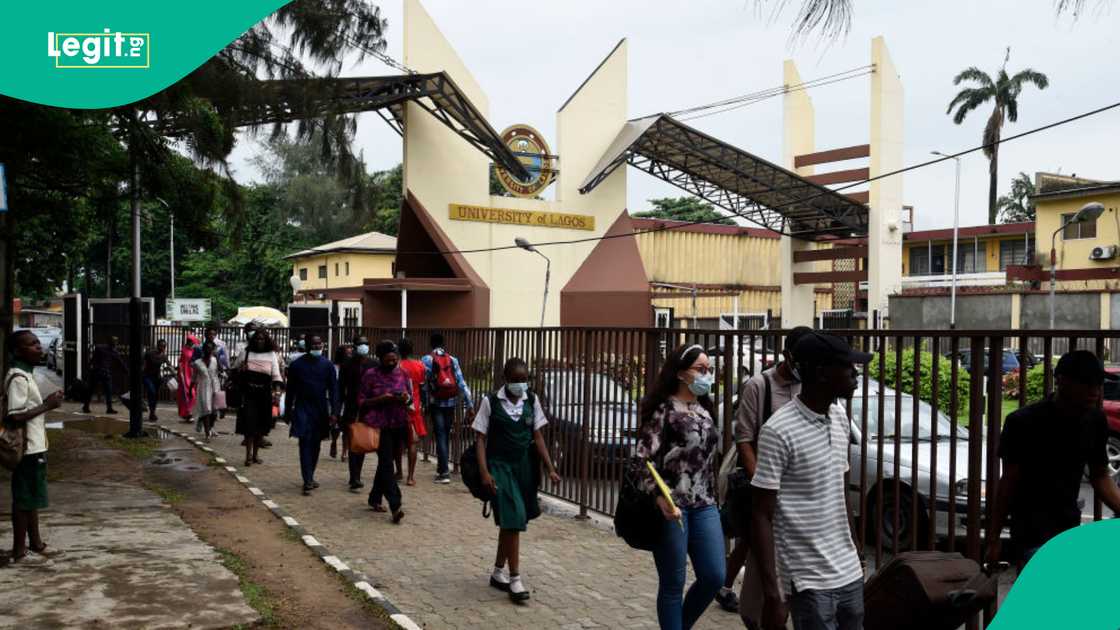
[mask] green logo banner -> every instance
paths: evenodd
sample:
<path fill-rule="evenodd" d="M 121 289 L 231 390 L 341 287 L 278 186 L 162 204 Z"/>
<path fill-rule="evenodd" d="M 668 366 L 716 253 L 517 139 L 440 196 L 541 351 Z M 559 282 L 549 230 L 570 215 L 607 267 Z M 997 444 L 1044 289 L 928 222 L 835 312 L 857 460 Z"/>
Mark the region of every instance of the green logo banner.
<path fill-rule="evenodd" d="M 990 625 L 988 630 L 1064 629 L 1091 630 L 1115 630 L 1120 627 L 1120 608 L 1117 604 L 1116 567 L 1120 565 L 1120 521 L 1114 519 L 1084 525 L 1067 531 L 1048 542 L 1032 558 L 1016 581 Z"/>
<path fill-rule="evenodd" d="M 5 27 L 0 46 L 5 63 L 0 76 L 0 94 L 44 105 L 89 109 L 124 105 L 151 96 L 182 78 L 289 0 L 195 0 L 191 2 L 169 2 L 116 0 L 107 2 L 65 0 L 45 3 L 11 3 L 3 9 Z"/>

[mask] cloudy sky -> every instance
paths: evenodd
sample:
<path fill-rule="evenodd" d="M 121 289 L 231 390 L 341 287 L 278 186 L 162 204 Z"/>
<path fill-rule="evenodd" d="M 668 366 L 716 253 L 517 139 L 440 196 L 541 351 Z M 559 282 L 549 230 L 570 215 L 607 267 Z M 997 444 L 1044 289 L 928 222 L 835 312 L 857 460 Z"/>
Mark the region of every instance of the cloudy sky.
<path fill-rule="evenodd" d="M 905 160 L 908 165 L 928 159 L 930 150 L 953 152 L 978 145 L 989 109 L 974 112 L 960 127 L 944 113 L 955 92 L 952 77 L 970 64 L 994 74 L 1002 62 L 1006 46 L 1011 46 L 1010 71 L 1030 67 L 1049 75 L 1051 86 L 1043 92 L 1028 86 L 1021 97 L 1018 122 L 1004 127 L 1006 136 L 1120 100 L 1120 64 L 1116 63 L 1120 32 L 1120 7 L 1090 9 L 1080 20 L 1055 17 L 1051 0 L 943 0 L 939 2 L 856 0 L 851 31 L 839 40 L 825 41 L 815 35 L 797 43 L 790 40 L 792 8 L 774 17 L 769 10 L 777 1 L 733 0 L 573 0 L 526 3 L 509 0 L 424 0 L 424 5 L 490 97 L 490 122 L 498 130 L 516 122 L 534 125 L 555 145 L 555 111 L 623 36 L 629 41 L 629 104 L 631 117 L 703 104 L 782 85 L 782 60 L 794 58 L 805 81 L 870 63 L 870 38 L 884 35 L 905 88 Z M 1001 194 L 1016 173 L 1044 171 L 1120 180 L 1120 110 L 1113 111 L 1004 145 L 1000 162 Z M 811 90 L 817 114 L 817 146 L 821 149 L 865 143 L 868 139 L 868 76 Z M 723 140 L 775 162 L 781 161 L 781 98 L 777 98 L 689 123 Z M 915 207 L 918 229 L 951 226 L 953 201 L 952 162 L 905 174 L 904 199 Z M 358 143 L 371 169 L 389 168 L 401 160 L 401 140 L 372 112 L 360 118 Z M 986 159 L 978 152 L 963 159 L 961 224 L 985 223 L 988 179 Z M 643 172 L 630 172 L 629 207 L 632 212 L 647 209 L 649 198 L 685 194 Z M 380 4 L 389 22 L 387 54 L 400 60 L 402 3 L 391 0 Z M 250 182 L 260 177 L 248 159 L 260 149 L 254 140 L 241 141 L 233 159 L 239 181 Z M 346 69 L 349 76 L 390 74 L 394 71 L 372 59 Z"/>

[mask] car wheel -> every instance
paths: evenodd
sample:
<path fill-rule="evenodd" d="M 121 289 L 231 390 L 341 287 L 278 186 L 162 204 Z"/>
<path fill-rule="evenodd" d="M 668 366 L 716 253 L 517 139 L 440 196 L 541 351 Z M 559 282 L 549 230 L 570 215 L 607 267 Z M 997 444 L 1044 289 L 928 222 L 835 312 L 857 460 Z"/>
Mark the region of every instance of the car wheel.
<path fill-rule="evenodd" d="M 1116 481 L 1120 476 L 1120 434 L 1110 434 L 1106 443 L 1107 464 L 1109 469 L 1110 476 Z"/>
<path fill-rule="evenodd" d="M 885 480 L 882 484 L 882 498 L 883 504 L 881 518 L 878 503 L 878 489 L 872 488 L 868 495 L 866 536 L 868 545 L 877 545 L 877 539 L 881 537 L 883 549 L 891 553 L 897 553 L 911 550 L 912 531 L 917 527 L 917 540 L 922 541 L 927 537 L 928 518 L 923 507 L 919 503 L 917 523 L 912 520 L 912 509 L 914 498 L 912 490 L 906 485 L 898 484 L 898 504 L 897 547 L 895 543 L 895 493 L 896 485 L 893 481 Z"/>

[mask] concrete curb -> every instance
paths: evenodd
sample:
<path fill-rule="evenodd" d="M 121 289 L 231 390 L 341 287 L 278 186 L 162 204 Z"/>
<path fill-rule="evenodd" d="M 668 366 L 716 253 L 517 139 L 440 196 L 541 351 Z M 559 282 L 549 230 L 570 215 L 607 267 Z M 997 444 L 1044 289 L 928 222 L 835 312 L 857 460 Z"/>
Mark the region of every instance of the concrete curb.
<path fill-rule="evenodd" d="M 242 475 L 236 467 L 230 465 L 213 450 L 193 436 L 163 425 L 157 425 L 161 430 L 185 440 L 207 455 L 214 462 L 243 486 L 267 509 L 297 535 L 306 547 L 367 597 L 373 605 L 383 612 L 395 627 L 405 630 L 421 630 L 421 627 L 399 609 L 382 593 L 371 585 L 373 581 L 363 574 L 352 569 L 346 562 L 326 548 L 291 515 L 282 507 L 270 498 L 259 488 L 252 484 L 251 480 Z"/>

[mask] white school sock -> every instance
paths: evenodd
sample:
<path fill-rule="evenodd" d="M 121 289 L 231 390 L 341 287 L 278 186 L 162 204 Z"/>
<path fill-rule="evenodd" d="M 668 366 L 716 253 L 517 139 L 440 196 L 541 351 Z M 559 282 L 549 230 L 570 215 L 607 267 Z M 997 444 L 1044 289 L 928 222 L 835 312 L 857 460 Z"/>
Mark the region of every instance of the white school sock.
<path fill-rule="evenodd" d="M 528 591 L 523 584 L 520 575 L 510 575 L 510 592 L 514 594 L 524 593 Z"/>

